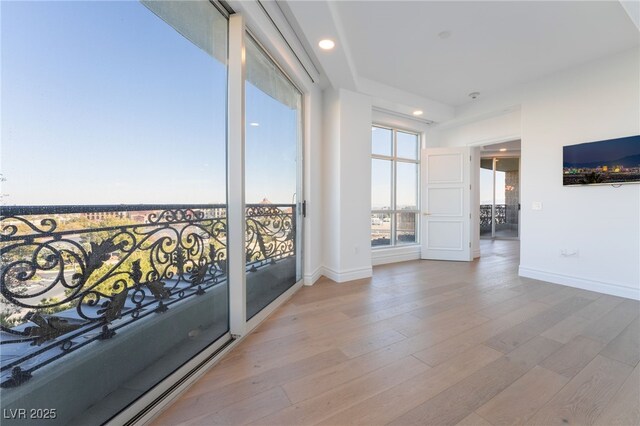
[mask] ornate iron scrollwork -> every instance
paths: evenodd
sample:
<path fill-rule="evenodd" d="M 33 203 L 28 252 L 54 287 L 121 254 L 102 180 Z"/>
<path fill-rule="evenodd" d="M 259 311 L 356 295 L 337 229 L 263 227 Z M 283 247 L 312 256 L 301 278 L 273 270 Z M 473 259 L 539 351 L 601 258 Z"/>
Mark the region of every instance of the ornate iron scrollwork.
<path fill-rule="evenodd" d="M 250 271 L 255 271 L 259 267 L 274 262 L 279 259 L 293 255 L 295 251 L 296 215 L 294 205 L 281 206 L 269 205 L 254 205 L 246 208 L 246 237 L 245 241 L 246 251 L 246 259 Z"/>
<path fill-rule="evenodd" d="M 73 322 L 67 319 L 54 316 L 49 316 L 45 318 L 40 314 L 36 312 L 29 312 L 24 318 L 37 325 L 34 327 L 27 327 L 24 331 L 26 336 L 33 339 L 31 345 L 40 345 L 49 340 L 51 340 L 82 327 L 84 322 Z"/>
<path fill-rule="evenodd" d="M 503 204 L 495 204 L 495 218 L 492 218 L 492 205 L 485 205 L 480 205 L 480 227 L 483 232 L 490 231 L 492 227 L 492 219 L 494 220 L 496 225 L 501 224 L 507 223 L 506 210 L 507 206 Z"/>
<path fill-rule="evenodd" d="M 134 323 L 150 315 L 167 311 L 174 304 L 194 296 L 206 294 L 207 290 L 226 280 L 226 205 L 200 205 L 196 206 L 158 206 L 142 211 L 140 206 L 86 207 L 4 207 L 0 219 L 0 291 L 3 306 L 0 345 L 27 345 L 23 354 L 1 361 L 2 387 L 16 386 L 30 378 L 33 371 L 94 341 L 113 337 L 118 329 Z M 247 270 L 255 270 L 295 253 L 295 205 L 248 205 L 246 211 L 246 238 Z M 25 316 L 33 325 L 14 320 Z"/>

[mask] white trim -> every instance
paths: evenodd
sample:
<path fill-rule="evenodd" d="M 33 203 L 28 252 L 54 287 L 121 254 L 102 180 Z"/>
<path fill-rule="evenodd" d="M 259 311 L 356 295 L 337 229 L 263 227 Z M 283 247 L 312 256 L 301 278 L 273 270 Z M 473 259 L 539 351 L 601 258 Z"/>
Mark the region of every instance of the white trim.
<path fill-rule="evenodd" d="M 312 273 L 308 274 L 304 274 L 304 285 L 306 286 L 310 286 L 314 284 L 314 283 L 318 281 L 322 275 L 322 268 L 323 267 L 319 266 Z"/>
<path fill-rule="evenodd" d="M 420 259 L 421 251 L 421 246 L 418 244 L 415 245 L 406 246 L 399 246 L 372 250 L 372 264 L 373 266 L 386 264 Z"/>
<path fill-rule="evenodd" d="M 519 275 L 525 277 L 567 286 L 631 299 L 640 300 L 640 289 L 636 289 L 621 285 L 572 276 L 521 266 L 519 266 Z"/>
<path fill-rule="evenodd" d="M 505 136 L 499 137 L 494 137 L 477 140 L 466 144 L 466 146 L 473 147 L 487 145 L 502 143 L 514 141 L 521 140 L 520 134 L 513 134 Z"/>
<path fill-rule="evenodd" d="M 434 120 L 430 120 L 413 116 L 409 116 L 403 113 L 377 106 L 373 105 L 372 108 L 372 116 L 379 116 L 383 121 L 386 120 L 400 121 L 401 123 L 405 123 L 409 126 L 419 127 L 422 129 L 417 132 L 424 132 L 428 126 L 435 124 Z M 374 121 L 376 120 L 374 117 Z"/>
<path fill-rule="evenodd" d="M 620 0 L 620 3 L 639 31 L 640 29 L 640 2 L 636 1 L 626 0 Z"/>
<path fill-rule="evenodd" d="M 298 63 L 305 72 L 309 74 L 310 78 L 318 82 L 321 78 L 318 68 L 309 55 L 301 41 L 292 26 L 287 16 L 282 9 L 282 6 L 277 2 L 273 1 L 264 1 L 260 3 L 266 13 L 277 29 L 282 35 L 286 43 L 290 48 L 289 52 L 285 51 L 285 53 L 294 55 Z M 262 21 L 259 23 L 257 17 L 255 22 L 263 27 L 266 23 Z M 242 1 L 241 4 L 247 3 Z"/>
<path fill-rule="evenodd" d="M 252 331 L 262 322 L 278 308 L 285 302 L 290 298 L 301 288 L 303 284 L 302 279 L 295 284 L 279 296 L 272 302 L 255 315 L 249 320 L 247 321 L 246 326 L 247 331 L 245 335 L 248 335 Z"/>
<path fill-rule="evenodd" d="M 482 257 L 481 256 L 481 251 L 478 247 L 477 249 L 473 250 L 473 257 L 474 259 Z"/>
<path fill-rule="evenodd" d="M 245 220 L 245 106 L 245 48 L 244 44 L 245 28 L 243 15 L 230 15 L 228 28 L 229 40 L 228 81 L 228 99 L 227 188 L 227 222 L 228 232 L 227 251 L 229 286 L 229 308 L 230 330 L 232 335 L 244 335 L 246 331 L 246 285 Z"/>
<path fill-rule="evenodd" d="M 368 278 L 373 275 L 372 267 L 357 268 L 341 271 L 340 272 L 333 269 L 325 266 L 323 269 L 323 275 L 332 280 L 340 283 L 359 279 Z"/>
<path fill-rule="evenodd" d="M 259 4 L 259 0 L 227 0 L 229 5 L 236 13 L 244 17 L 246 27 L 269 54 L 277 64 L 300 91 L 304 93 L 309 91 L 310 87 L 314 85 L 308 71 L 319 80 L 320 76 L 315 74 L 315 63 L 312 70 L 301 63 L 314 63 L 304 49 L 300 49 L 295 39 L 291 35 L 296 32 L 291 28 L 285 14 L 277 13 L 273 7 L 265 7 L 273 16 L 266 13 Z M 276 27 L 270 20 L 275 17 L 276 25 L 283 25 Z M 305 59 L 299 62 L 295 56 Z M 282 37 L 286 37 L 286 41 Z"/>

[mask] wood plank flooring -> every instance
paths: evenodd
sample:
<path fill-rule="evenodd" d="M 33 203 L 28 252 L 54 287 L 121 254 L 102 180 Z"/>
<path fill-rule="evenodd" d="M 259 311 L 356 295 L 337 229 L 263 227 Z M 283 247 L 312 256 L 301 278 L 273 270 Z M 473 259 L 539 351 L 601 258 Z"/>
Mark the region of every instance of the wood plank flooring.
<path fill-rule="evenodd" d="M 518 277 L 518 243 L 513 241 L 482 241 L 483 258 L 470 263 L 456 262 L 414 261 L 375 267 L 373 278 L 338 284 L 324 278 L 313 287 L 304 287 L 158 417 L 152 425 L 353 425 L 526 425 L 640 425 L 640 302 Z"/>

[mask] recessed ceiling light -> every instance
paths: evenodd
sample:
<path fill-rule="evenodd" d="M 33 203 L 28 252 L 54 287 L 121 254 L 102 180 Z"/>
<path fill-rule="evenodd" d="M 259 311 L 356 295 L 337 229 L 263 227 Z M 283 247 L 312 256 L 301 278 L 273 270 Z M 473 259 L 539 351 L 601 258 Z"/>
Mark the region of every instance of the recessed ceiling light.
<path fill-rule="evenodd" d="M 505 152 L 508 150 L 506 148 L 502 148 L 498 150 L 501 152 Z"/>
<path fill-rule="evenodd" d="M 421 110 L 416 110 L 411 113 L 415 116 L 421 116 L 423 113 L 423 111 Z"/>
<path fill-rule="evenodd" d="M 256 122 L 252 122 L 248 124 L 253 127 L 258 127 L 259 125 L 260 124 Z"/>
<path fill-rule="evenodd" d="M 330 50 L 334 48 L 335 47 L 335 43 L 333 40 L 329 39 L 322 39 L 318 44 L 321 49 L 326 50 Z"/>
<path fill-rule="evenodd" d="M 480 95 L 480 93 L 478 92 L 472 92 L 467 95 L 473 99 L 477 99 Z"/>
<path fill-rule="evenodd" d="M 441 39 L 446 39 L 450 37 L 451 37 L 452 34 L 451 31 L 446 30 L 439 33 L 438 32 L 438 37 Z"/>

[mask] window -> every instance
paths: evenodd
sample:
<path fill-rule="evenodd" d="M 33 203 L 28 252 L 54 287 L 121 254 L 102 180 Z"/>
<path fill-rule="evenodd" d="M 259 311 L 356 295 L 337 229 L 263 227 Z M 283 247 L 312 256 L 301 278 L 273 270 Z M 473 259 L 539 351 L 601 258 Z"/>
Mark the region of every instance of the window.
<path fill-rule="evenodd" d="M 418 188 L 419 174 L 419 157 L 420 139 L 418 134 L 400 130 L 378 126 L 372 126 L 372 196 L 371 219 L 371 243 L 373 247 L 393 246 L 418 243 L 418 231 L 417 227 L 418 219 L 419 192 Z"/>

